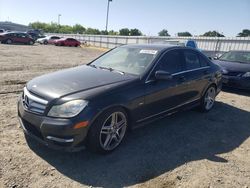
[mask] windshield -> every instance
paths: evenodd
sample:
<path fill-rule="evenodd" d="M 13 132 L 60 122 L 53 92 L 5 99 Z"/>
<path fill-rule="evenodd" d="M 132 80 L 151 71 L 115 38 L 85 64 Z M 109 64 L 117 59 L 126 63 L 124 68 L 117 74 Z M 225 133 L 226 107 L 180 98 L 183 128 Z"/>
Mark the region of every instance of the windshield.
<path fill-rule="evenodd" d="M 223 54 L 219 59 L 219 60 L 226 61 L 233 61 L 243 63 L 250 63 L 250 52 L 239 52 L 241 51 L 237 52 L 235 51 L 233 52 L 228 52 Z"/>
<path fill-rule="evenodd" d="M 92 66 L 94 66 L 102 68 L 107 68 L 107 69 L 119 71 L 124 73 L 128 73 L 132 74 L 139 75 L 145 71 L 146 69 L 154 59 L 156 56 L 158 51 L 156 50 L 139 48 L 129 47 L 119 47 L 109 52 L 91 63 Z"/>

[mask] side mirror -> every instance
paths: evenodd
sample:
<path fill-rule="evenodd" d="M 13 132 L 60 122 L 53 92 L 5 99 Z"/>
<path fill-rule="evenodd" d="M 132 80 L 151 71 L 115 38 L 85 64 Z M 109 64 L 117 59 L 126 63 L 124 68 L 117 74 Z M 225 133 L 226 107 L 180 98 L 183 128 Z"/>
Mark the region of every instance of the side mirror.
<path fill-rule="evenodd" d="M 159 70 L 160 71 L 156 71 L 155 74 L 155 78 L 158 80 L 171 80 L 172 79 L 172 75 L 168 72 Z"/>
<path fill-rule="evenodd" d="M 217 60 L 220 58 L 217 56 L 216 56 L 212 59 Z"/>

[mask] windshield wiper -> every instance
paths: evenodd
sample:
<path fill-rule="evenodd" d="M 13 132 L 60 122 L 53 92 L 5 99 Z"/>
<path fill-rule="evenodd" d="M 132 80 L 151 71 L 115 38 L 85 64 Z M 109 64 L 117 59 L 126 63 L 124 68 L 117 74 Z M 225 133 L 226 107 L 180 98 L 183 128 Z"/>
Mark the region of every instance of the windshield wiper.
<path fill-rule="evenodd" d="M 99 66 L 99 68 L 108 70 L 113 72 L 117 72 L 121 74 L 126 74 L 124 72 L 117 70 L 114 69 L 110 67 L 105 67 Z"/>

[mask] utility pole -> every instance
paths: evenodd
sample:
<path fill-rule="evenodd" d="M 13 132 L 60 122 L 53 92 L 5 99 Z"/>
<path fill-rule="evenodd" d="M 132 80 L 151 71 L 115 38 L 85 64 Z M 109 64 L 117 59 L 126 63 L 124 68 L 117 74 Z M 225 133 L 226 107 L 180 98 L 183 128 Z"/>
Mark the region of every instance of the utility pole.
<path fill-rule="evenodd" d="M 108 0 L 107 10 L 106 23 L 106 32 L 108 32 L 108 25 L 109 11 L 109 3 L 113 1 L 112 0 Z"/>
<path fill-rule="evenodd" d="M 58 14 L 58 25 L 60 25 L 60 20 L 61 14 Z"/>

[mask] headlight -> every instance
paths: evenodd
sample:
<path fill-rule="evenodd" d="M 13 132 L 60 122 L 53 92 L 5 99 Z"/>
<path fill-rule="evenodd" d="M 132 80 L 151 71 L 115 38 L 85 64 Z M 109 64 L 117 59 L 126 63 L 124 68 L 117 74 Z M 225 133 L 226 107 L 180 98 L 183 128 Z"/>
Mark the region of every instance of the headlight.
<path fill-rule="evenodd" d="M 50 110 L 48 114 L 48 116 L 55 117 L 68 118 L 73 117 L 77 115 L 87 106 L 88 102 L 84 100 L 73 100 L 60 105 L 54 105 Z"/>
<path fill-rule="evenodd" d="M 250 77 L 250 72 L 246 72 L 246 73 L 241 76 L 243 77 Z"/>

